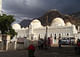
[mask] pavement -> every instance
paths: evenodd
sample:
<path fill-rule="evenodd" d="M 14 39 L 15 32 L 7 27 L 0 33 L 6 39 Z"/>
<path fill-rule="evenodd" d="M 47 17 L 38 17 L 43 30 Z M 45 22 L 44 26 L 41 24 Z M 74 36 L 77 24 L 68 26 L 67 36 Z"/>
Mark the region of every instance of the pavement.
<path fill-rule="evenodd" d="M 40 50 L 38 51 L 37 49 L 36 53 L 35 51 L 36 57 L 80 57 L 80 55 L 76 54 L 74 48 L 75 47 L 61 47 L 63 48 L 53 47 L 55 48 L 51 48 L 47 50 Z M 37 53 L 38 53 L 38 54 L 37 55 Z"/>
<path fill-rule="evenodd" d="M 80 55 L 75 54 L 74 47 L 63 47 L 61 48 L 55 47 L 52 48 L 39 50 L 38 48 L 37 48 L 34 55 L 36 56 L 34 57 L 80 57 Z M 28 50 L 17 50 L 15 51 L 0 51 L 0 57 L 28 57 Z"/>

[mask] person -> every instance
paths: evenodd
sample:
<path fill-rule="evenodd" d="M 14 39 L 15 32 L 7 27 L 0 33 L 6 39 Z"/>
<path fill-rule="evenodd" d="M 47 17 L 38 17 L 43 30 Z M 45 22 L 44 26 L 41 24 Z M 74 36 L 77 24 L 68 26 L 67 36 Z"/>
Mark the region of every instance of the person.
<path fill-rule="evenodd" d="M 50 38 L 50 46 L 51 48 L 53 44 L 53 40 L 51 36 Z"/>
<path fill-rule="evenodd" d="M 43 45 L 45 50 L 49 49 L 48 48 L 48 39 L 44 39 Z"/>
<path fill-rule="evenodd" d="M 49 36 L 48 38 L 48 48 L 52 47 L 51 46 L 51 40 Z"/>
<path fill-rule="evenodd" d="M 44 40 L 43 39 L 39 39 L 38 42 L 38 47 L 39 49 L 43 49 L 43 44 Z"/>
<path fill-rule="evenodd" d="M 45 40 L 41 39 L 41 49 L 43 49 L 43 45 L 44 41 Z"/>
<path fill-rule="evenodd" d="M 61 48 L 61 40 L 60 38 L 58 44 L 59 42 L 59 48 Z"/>
<path fill-rule="evenodd" d="M 30 46 L 29 44 L 28 51 L 28 56 L 31 57 L 36 57 L 34 56 L 35 48 L 33 44 L 31 44 Z"/>
<path fill-rule="evenodd" d="M 59 48 L 61 48 L 61 34 L 59 34 L 59 40 L 58 45 L 59 43 Z"/>
<path fill-rule="evenodd" d="M 41 42 L 39 38 L 38 43 L 38 48 L 41 49 Z"/>

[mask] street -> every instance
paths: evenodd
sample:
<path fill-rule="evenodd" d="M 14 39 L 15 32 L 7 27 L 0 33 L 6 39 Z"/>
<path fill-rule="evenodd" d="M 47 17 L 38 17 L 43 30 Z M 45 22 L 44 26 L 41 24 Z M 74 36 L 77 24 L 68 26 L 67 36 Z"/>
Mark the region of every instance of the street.
<path fill-rule="evenodd" d="M 36 49 L 35 53 L 35 57 L 80 57 L 80 55 L 75 54 L 74 48 L 72 47 L 63 47 L 61 48 L 55 47 L 51 48 L 47 49 L 49 50 L 42 50 Z M 0 57 L 28 57 L 28 51 L 26 50 L 19 50 L 15 51 L 0 51 Z"/>

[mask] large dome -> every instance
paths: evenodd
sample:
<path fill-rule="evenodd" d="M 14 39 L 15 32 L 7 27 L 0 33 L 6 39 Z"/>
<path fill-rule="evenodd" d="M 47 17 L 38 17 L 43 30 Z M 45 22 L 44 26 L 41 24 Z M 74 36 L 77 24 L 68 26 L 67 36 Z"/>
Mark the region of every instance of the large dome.
<path fill-rule="evenodd" d="M 13 24 L 12 27 L 12 28 L 16 30 L 17 29 L 21 29 L 21 26 L 20 25 L 16 23 L 17 24 Z"/>
<path fill-rule="evenodd" d="M 41 27 L 41 22 L 38 20 L 36 19 L 32 21 L 31 24 L 33 27 L 33 28 L 37 28 Z"/>
<path fill-rule="evenodd" d="M 67 22 L 66 25 L 67 26 L 72 26 L 71 22 Z"/>
<path fill-rule="evenodd" d="M 65 24 L 64 20 L 61 18 L 55 18 L 52 22 L 52 26 L 55 26 L 53 25 L 58 26 L 64 26 Z"/>

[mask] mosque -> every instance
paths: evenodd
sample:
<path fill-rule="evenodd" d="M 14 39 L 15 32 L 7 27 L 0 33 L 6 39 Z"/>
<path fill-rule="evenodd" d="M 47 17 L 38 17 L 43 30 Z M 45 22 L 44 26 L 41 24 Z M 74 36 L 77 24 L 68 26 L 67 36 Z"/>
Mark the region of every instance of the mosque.
<path fill-rule="evenodd" d="M 51 26 L 46 26 L 41 25 L 41 23 L 38 19 L 34 19 L 29 25 L 29 27 L 24 28 L 20 28 L 22 27 L 18 24 L 13 24 L 12 27 L 17 33 L 17 36 L 13 38 L 15 39 L 16 37 L 19 38 L 24 38 L 25 37 L 30 40 L 36 41 L 40 38 L 44 39 L 46 35 L 46 30 L 47 32 L 47 38 L 50 37 L 54 38 L 53 39 L 53 43 L 56 44 L 58 44 L 58 39 L 60 34 L 62 38 L 63 37 L 76 37 L 74 36 L 78 33 L 76 28 L 74 24 L 70 24 L 72 23 L 70 22 L 65 23 L 63 19 L 59 17 L 55 18 L 52 20 Z M 46 28 L 47 27 L 47 31 Z"/>

